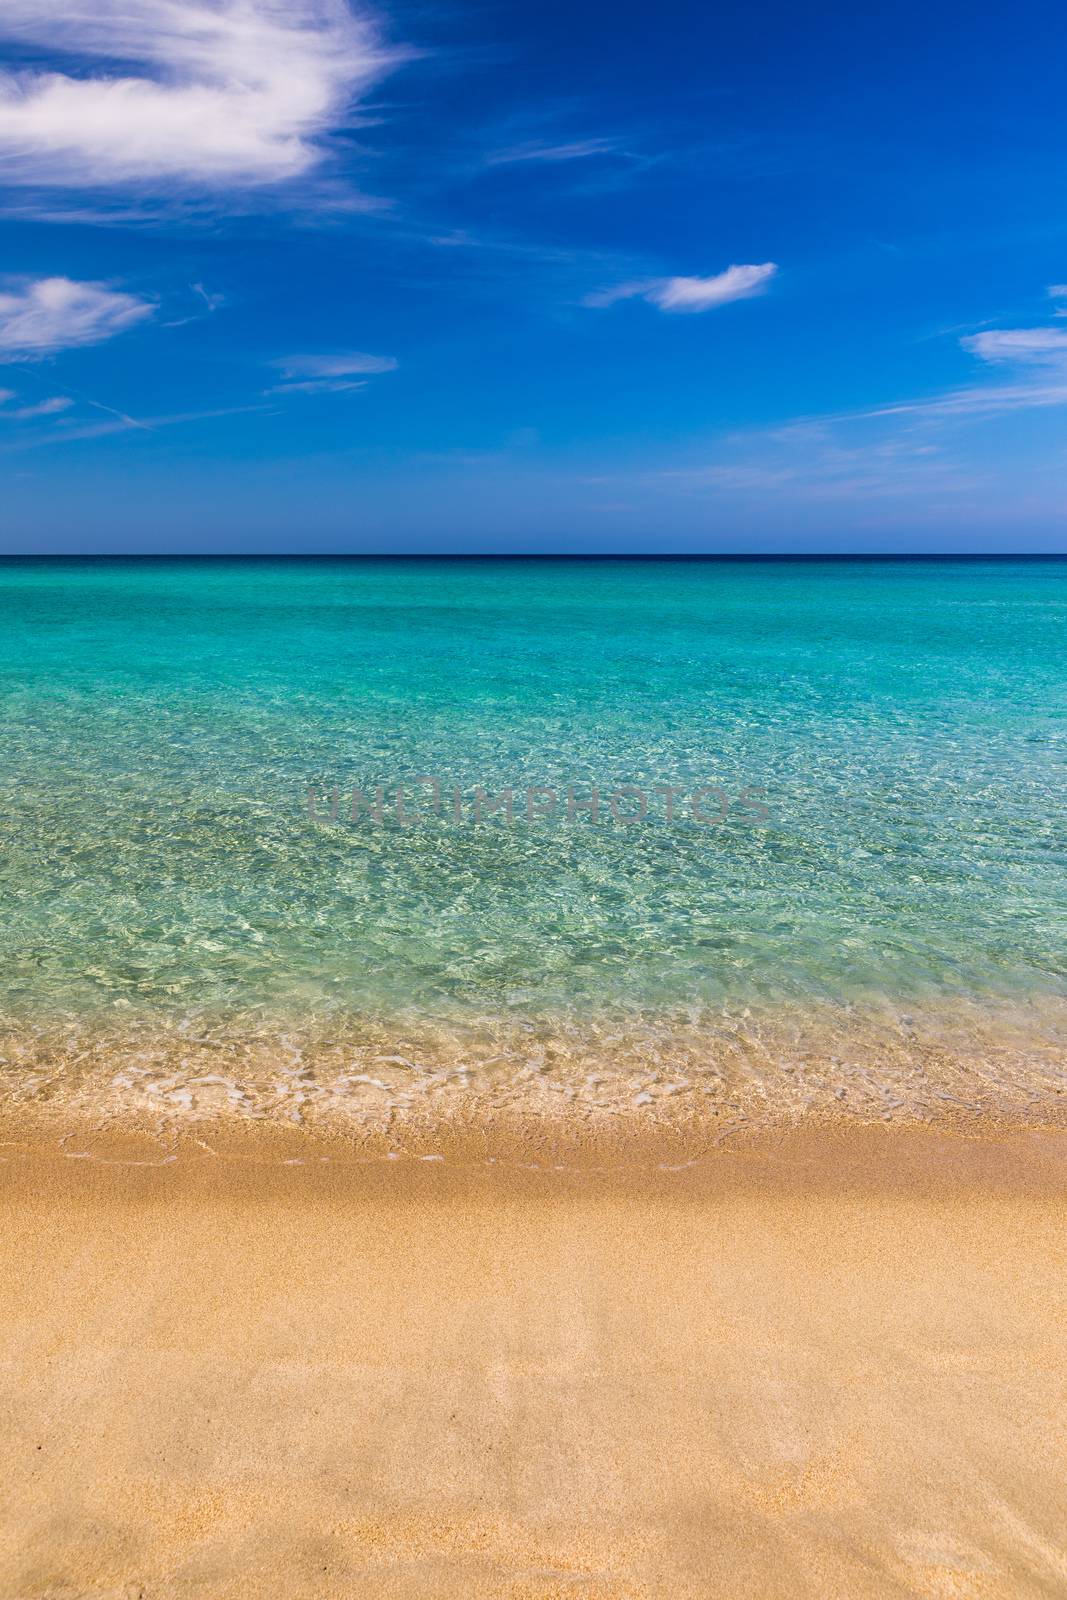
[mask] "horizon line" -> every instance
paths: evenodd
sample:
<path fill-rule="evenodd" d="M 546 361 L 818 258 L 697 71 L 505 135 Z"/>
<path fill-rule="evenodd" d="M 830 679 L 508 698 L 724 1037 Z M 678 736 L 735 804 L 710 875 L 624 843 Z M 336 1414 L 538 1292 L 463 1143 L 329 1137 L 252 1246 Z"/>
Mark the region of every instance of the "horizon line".
<path fill-rule="evenodd" d="M 849 552 L 833 551 L 751 552 L 515 551 L 496 552 L 462 551 L 173 551 L 85 551 L 0 552 L 0 564 L 35 562 L 199 561 L 206 562 L 326 561 L 453 562 L 754 562 L 938 562 L 957 561 L 980 562 L 1067 561 L 1067 551 L 893 551 Z"/>

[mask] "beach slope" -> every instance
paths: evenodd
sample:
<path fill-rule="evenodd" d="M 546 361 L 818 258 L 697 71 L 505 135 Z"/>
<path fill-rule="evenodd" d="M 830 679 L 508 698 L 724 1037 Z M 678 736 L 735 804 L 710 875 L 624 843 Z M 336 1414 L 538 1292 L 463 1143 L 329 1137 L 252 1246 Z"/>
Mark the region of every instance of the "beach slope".
<path fill-rule="evenodd" d="M 680 1173 L 646 1163 L 557 1171 L 455 1159 L 361 1164 L 305 1141 L 286 1151 L 249 1137 L 153 1166 L 151 1152 L 86 1145 L 77 1158 L 12 1138 L 1 1172 L 5 1224 L 0 1236 L 1 1594 L 8 1600 L 181 1600 L 329 1596 L 625 1600 L 646 1596 L 766 1600 L 837 1596 L 1036 1597 L 1067 1593 L 1066 1139 L 1050 1133 L 984 1140 L 876 1130 L 804 1135 L 714 1156 Z"/>

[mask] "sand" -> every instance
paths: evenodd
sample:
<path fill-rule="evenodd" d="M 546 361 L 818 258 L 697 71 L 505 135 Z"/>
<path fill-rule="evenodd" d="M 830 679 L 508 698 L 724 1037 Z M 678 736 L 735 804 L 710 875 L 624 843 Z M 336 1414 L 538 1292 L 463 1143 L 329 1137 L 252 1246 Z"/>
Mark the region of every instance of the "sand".
<path fill-rule="evenodd" d="M 334 1147 L 250 1132 L 208 1149 L 192 1143 L 164 1166 L 148 1147 L 76 1140 L 61 1150 L 6 1129 L 0 1285 L 0 1596 L 177 1599 L 317 1596 L 630 1600 L 634 1597 L 1008 1597 L 1067 1595 L 1067 1136 L 1050 1132 L 977 1138 L 884 1130 L 815 1131 L 716 1153 L 678 1173 L 647 1158 L 538 1171 L 453 1150 L 445 1161 L 356 1162 Z"/>

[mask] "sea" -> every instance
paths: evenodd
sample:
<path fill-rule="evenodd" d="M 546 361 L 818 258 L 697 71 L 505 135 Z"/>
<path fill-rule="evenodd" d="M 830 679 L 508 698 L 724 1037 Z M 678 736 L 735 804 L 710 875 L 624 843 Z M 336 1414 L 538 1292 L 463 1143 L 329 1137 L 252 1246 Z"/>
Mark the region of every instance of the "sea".
<path fill-rule="evenodd" d="M 1067 1081 L 1067 559 L 129 559 L 0 561 L 0 1102 L 153 1121 L 229 1117 L 343 1124 L 386 1140 L 438 1119 L 528 1115 L 603 1124 L 661 1117 L 723 1129 L 814 1115 L 891 1119 L 1058 1117 Z"/>

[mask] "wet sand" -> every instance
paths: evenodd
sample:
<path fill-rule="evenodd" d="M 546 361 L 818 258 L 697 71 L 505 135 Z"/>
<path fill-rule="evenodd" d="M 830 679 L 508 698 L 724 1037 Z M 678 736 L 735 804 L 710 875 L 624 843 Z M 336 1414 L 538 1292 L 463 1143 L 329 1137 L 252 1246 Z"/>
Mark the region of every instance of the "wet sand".
<path fill-rule="evenodd" d="M 83 1136 L 62 1148 L 12 1124 L 4 1130 L 0 1283 L 0 1596 L 68 1600 L 339 1596 L 623 1600 L 639 1597 L 1037 1597 L 1067 1592 L 1067 1136 L 1030 1130 L 983 1139 L 911 1129 L 815 1130 L 716 1150 L 683 1171 L 662 1171 L 654 1147 L 537 1169 L 456 1146 L 443 1161 L 356 1162 L 342 1147 L 261 1129 L 183 1145 L 165 1166 L 148 1142 Z"/>

